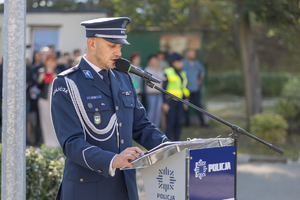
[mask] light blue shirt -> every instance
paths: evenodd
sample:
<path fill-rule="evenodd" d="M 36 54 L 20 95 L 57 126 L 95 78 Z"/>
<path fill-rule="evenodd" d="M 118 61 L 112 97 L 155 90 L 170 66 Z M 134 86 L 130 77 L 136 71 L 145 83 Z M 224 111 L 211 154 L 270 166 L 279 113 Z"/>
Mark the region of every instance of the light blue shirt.
<path fill-rule="evenodd" d="M 190 91 L 191 92 L 197 92 L 199 89 L 199 87 L 197 83 L 199 79 L 199 76 L 205 76 L 205 69 L 201 63 L 197 60 L 195 60 L 191 63 L 187 60 L 189 59 L 183 59 L 183 70 L 185 70 L 187 75 L 188 83 L 187 87 Z"/>

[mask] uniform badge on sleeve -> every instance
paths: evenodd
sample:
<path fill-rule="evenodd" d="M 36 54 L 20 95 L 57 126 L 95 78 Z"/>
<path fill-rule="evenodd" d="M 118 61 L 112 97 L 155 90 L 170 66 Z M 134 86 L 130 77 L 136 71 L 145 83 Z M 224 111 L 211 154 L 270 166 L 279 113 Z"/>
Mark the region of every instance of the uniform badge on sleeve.
<path fill-rule="evenodd" d="M 99 125 L 101 122 L 101 116 L 99 112 L 96 112 L 93 117 L 94 117 L 94 123 L 95 125 Z"/>

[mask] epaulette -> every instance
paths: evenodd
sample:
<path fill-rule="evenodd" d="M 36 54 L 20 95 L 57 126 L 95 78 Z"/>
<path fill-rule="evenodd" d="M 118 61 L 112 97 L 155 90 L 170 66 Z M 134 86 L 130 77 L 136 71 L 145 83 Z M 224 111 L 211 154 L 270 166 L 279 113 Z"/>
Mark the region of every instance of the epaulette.
<path fill-rule="evenodd" d="M 70 74 L 78 70 L 80 68 L 77 66 L 75 66 L 62 72 L 57 75 L 59 76 L 65 76 Z"/>

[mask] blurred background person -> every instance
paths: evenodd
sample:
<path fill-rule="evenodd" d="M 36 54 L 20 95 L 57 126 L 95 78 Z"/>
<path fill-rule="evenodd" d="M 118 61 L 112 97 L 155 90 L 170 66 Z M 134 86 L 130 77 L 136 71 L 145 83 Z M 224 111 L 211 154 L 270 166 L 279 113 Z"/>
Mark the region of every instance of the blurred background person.
<path fill-rule="evenodd" d="M 204 79 L 205 73 L 205 69 L 201 63 L 196 59 L 196 51 L 193 49 L 187 49 L 185 56 L 186 57 L 183 61 L 183 69 L 186 73 L 188 81 L 188 83 L 187 87 L 190 92 L 190 95 L 189 99 L 197 106 L 201 108 L 201 96 L 200 87 Z M 203 115 L 201 112 L 197 111 L 198 116 L 201 126 L 208 127 L 204 120 Z M 190 126 L 190 118 L 189 109 L 188 109 L 186 110 L 185 111 L 185 120 L 186 126 Z"/>
<path fill-rule="evenodd" d="M 37 66 L 41 65 L 42 61 L 42 57 L 41 52 L 37 51 L 34 51 L 33 55 L 32 60 L 31 68 L 33 68 Z"/>
<path fill-rule="evenodd" d="M 71 67 L 70 62 L 71 60 L 69 52 L 65 52 L 62 57 L 58 58 L 57 65 L 58 73 L 59 73 L 65 70 L 70 68 Z"/>
<path fill-rule="evenodd" d="M 72 62 L 71 67 L 73 67 L 77 65 L 80 61 L 81 60 L 81 56 L 77 56 Z"/>
<path fill-rule="evenodd" d="M 58 147 L 60 146 L 57 139 L 52 123 L 50 113 L 50 98 L 51 93 L 52 83 L 54 79 L 57 75 L 56 69 L 57 63 L 57 57 L 52 54 L 48 54 L 44 62 L 44 67 L 40 69 L 39 68 L 38 74 L 37 85 L 40 90 L 40 93 L 38 101 L 39 114 L 40 118 L 41 127 L 43 138 L 43 140 L 46 146 L 51 148 L 54 147 Z"/>
<path fill-rule="evenodd" d="M 138 100 L 141 102 L 142 102 L 142 98 L 144 89 L 143 79 L 140 77 L 134 74 L 130 73 L 133 81 L 134 86 L 136 90 L 136 92 L 138 96 Z M 132 65 L 138 67 L 142 69 L 141 64 L 141 56 L 139 52 L 134 52 L 130 55 L 129 59 Z"/>
<path fill-rule="evenodd" d="M 31 106 L 30 89 L 30 88 L 34 86 L 34 82 L 32 70 L 31 65 L 31 63 L 28 55 L 26 55 L 26 145 L 28 146 L 30 143 L 30 135 L 31 131 L 30 126 L 30 118 L 29 114 Z"/>
<path fill-rule="evenodd" d="M 166 78 L 163 83 L 163 89 L 172 94 L 178 97 L 183 99 L 188 100 L 189 95 L 189 91 L 186 86 L 188 81 L 186 74 L 184 70 L 182 70 L 183 63 L 182 62 L 182 56 L 177 53 L 173 53 L 171 57 L 171 67 L 164 70 Z M 187 105 L 186 105 L 179 101 L 173 100 L 170 96 L 164 95 L 163 111 L 166 115 L 166 128 L 165 133 L 168 138 L 175 141 L 179 141 L 180 140 L 182 124 L 182 120 L 184 113 L 184 109 L 187 109 Z"/>
<path fill-rule="evenodd" d="M 167 63 L 165 56 L 166 58 L 166 53 L 162 52 L 163 51 L 158 51 L 157 54 L 156 54 L 159 61 L 159 66 L 161 70 L 163 70 L 169 67 L 168 61 Z"/>
<path fill-rule="evenodd" d="M 75 59 L 77 57 L 81 56 L 81 52 L 80 49 L 75 49 L 73 52 L 73 58 Z"/>
<path fill-rule="evenodd" d="M 37 87 L 38 83 L 38 78 L 39 70 L 45 68 L 44 63 L 45 60 L 48 55 L 53 55 L 53 54 L 49 47 L 42 47 L 40 51 L 35 53 L 34 55 L 34 59 L 32 67 L 32 72 L 33 76 L 34 84 L 30 89 L 29 93 L 30 93 L 31 102 L 30 115 L 30 122 L 31 126 L 29 128 L 31 129 L 29 133 L 34 133 L 35 139 L 34 145 L 35 145 L 39 146 L 42 142 L 42 137 L 39 113 L 38 101 L 40 93 L 40 89 Z"/>
<path fill-rule="evenodd" d="M 161 117 L 161 113 L 163 101 L 163 94 L 159 91 L 155 89 L 150 87 L 146 87 L 146 91 L 147 109 L 147 114 L 150 121 L 152 121 L 158 128 L 160 125 Z M 148 58 L 148 65 L 145 69 L 145 71 L 149 72 L 151 74 L 155 77 L 163 81 L 164 79 L 164 73 L 160 68 L 158 57 L 155 55 L 150 55 Z M 160 83 L 156 83 L 157 87 L 162 87 L 162 82 Z"/>

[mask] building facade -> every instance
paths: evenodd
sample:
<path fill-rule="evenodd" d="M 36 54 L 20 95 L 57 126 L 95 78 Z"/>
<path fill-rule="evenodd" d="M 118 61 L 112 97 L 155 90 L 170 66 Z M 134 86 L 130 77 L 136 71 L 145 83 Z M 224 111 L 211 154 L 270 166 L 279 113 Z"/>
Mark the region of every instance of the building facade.
<path fill-rule="evenodd" d="M 72 53 L 75 49 L 79 49 L 83 55 L 84 54 L 86 46 L 85 30 L 83 26 L 80 25 L 80 22 L 90 19 L 105 17 L 107 16 L 106 12 L 103 8 L 103 10 L 97 10 L 77 12 L 55 11 L 44 11 L 40 10 L 34 11 L 28 11 L 26 15 L 26 52 L 29 57 L 32 58 L 33 52 L 41 49 L 42 47 L 52 45 L 55 47 L 56 51 L 61 53 L 68 52 L 72 55 Z M 4 13 L 3 10 L 0 14 L 0 48 L 0 56 L 3 56 L 4 36 Z"/>

